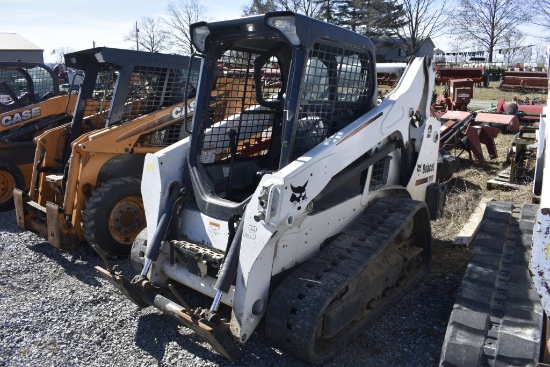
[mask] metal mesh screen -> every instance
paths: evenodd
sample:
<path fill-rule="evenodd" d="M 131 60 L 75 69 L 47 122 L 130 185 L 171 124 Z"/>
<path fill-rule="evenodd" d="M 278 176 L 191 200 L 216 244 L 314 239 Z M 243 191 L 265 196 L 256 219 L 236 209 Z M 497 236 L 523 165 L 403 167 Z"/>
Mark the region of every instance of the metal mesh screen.
<path fill-rule="evenodd" d="M 184 92 L 185 70 L 159 67 L 155 67 L 135 66 L 132 78 L 128 88 L 128 93 L 125 114 L 120 122 L 124 122 L 155 111 L 163 107 L 182 102 Z"/>
<path fill-rule="evenodd" d="M 263 156 L 269 152 L 271 145 L 271 136 L 275 119 L 275 111 L 269 107 L 261 106 L 256 99 L 253 62 L 260 55 L 246 52 L 230 50 L 225 52 L 218 61 L 218 72 L 219 76 L 217 83 L 220 93 L 210 99 L 209 121 L 213 122 L 213 126 L 203 125 L 204 130 L 200 160 L 205 164 L 212 163 L 229 157 L 231 153 L 231 146 L 236 147 L 236 160 L 256 156 Z M 260 71 L 263 95 L 264 101 L 275 101 L 280 92 L 282 81 L 276 60 L 269 60 Z"/>
<path fill-rule="evenodd" d="M 391 158 L 390 156 L 386 156 L 380 160 L 373 165 L 372 170 L 371 178 L 369 188 L 370 191 L 375 190 L 383 186 L 387 183 Z"/>
<path fill-rule="evenodd" d="M 0 68 L 0 112 L 4 112 L 38 102 L 49 97 L 54 91 L 54 82 L 48 71 L 41 67 L 37 66 L 29 68 L 15 68 L 11 67 L 5 68 Z"/>
<path fill-rule="evenodd" d="M 123 115 L 119 121 L 110 121 L 110 123 L 123 123 L 168 106 L 182 102 L 185 84 L 186 70 L 170 68 L 135 66 L 129 85 L 118 85 L 117 90 L 125 90 L 127 94 Z M 108 117 L 117 79 L 117 73 L 113 70 L 100 72 L 96 81 L 96 86 L 91 99 L 87 100 L 85 116 L 88 116 L 87 121 L 92 123 L 97 128 L 104 127 Z"/>
<path fill-rule="evenodd" d="M 169 78 L 163 82 L 162 92 L 149 99 L 157 102 L 161 107 L 167 105 L 176 105 L 180 106 L 184 99 L 185 87 L 184 83 L 187 76 L 187 70 L 175 70 L 168 71 Z M 183 122 L 174 120 L 171 124 L 163 128 L 141 136 L 138 142 L 145 146 L 165 147 L 175 143 L 189 135 L 185 130 L 185 126 Z M 195 96 L 198 79 L 199 75 L 197 70 L 191 69 L 190 80 L 187 90 L 188 96 L 190 98 Z M 189 116 L 186 120 L 187 127 L 191 125 L 191 119 Z M 165 98 L 164 102 L 161 98 Z M 153 101 L 153 105 L 157 104 Z"/>
<path fill-rule="evenodd" d="M 85 130 L 87 125 L 90 129 L 95 128 L 101 128 L 105 126 L 108 116 L 115 87 L 116 77 L 114 70 L 99 72 L 96 81 L 96 85 L 91 98 L 87 100 L 84 114 L 85 118 L 83 128 Z M 78 93 L 77 84 L 81 84 L 83 75 L 82 73 L 77 73 L 75 77 L 71 78 L 71 85 L 70 87 L 71 93 Z M 71 113 L 74 111 L 67 111 Z"/>
<path fill-rule="evenodd" d="M 313 148 L 325 139 L 367 112 L 369 105 L 367 98 L 368 87 L 371 83 L 370 67 L 370 58 L 364 53 L 328 43 L 317 43 L 310 52 L 303 81 L 300 104 L 300 112 L 298 116 L 296 136 L 293 155 L 296 158 Z"/>

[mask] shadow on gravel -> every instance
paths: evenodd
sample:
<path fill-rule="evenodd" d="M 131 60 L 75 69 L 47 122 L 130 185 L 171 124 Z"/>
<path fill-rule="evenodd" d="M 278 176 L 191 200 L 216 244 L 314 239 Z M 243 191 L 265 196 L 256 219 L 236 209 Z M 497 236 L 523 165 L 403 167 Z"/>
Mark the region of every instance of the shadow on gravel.
<path fill-rule="evenodd" d="M 171 320 L 172 322 L 168 324 L 166 315 L 150 314 L 139 318 L 135 339 L 136 346 L 150 354 L 154 358 L 157 360 L 159 367 L 165 354 L 166 347 L 170 341 L 176 339 L 177 333 L 177 322 Z"/>
<path fill-rule="evenodd" d="M 288 354 L 278 352 L 271 347 L 263 331 L 263 326 L 259 326 L 251 339 L 244 347 L 242 356 L 235 362 L 225 359 L 210 348 L 207 343 L 194 333 L 166 315 L 153 313 L 139 317 L 135 338 L 135 345 L 156 359 L 158 366 L 164 366 L 169 361 L 189 361 L 191 356 L 201 360 L 198 364 L 215 365 L 219 367 L 239 366 L 243 365 L 259 367 L 277 367 L 281 366 L 306 367 L 307 365 Z"/>
<path fill-rule="evenodd" d="M 168 344 L 174 341 L 182 352 L 188 353 L 210 362 L 215 362 L 219 363 L 225 361 L 222 357 L 209 350 L 204 347 L 204 343 L 196 334 L 182 335 L 178 330 L 180 324 L 176 321 L 164 314 L 149 314 L 139 318 L 135 339 L 136 346 L 148 353 L 157 360 L 158 366 L 163 365 L 162 361 L 166 357 Z"/>
<path fill-rule="evenodd" d="M 98 279 L 97 272 L 92 268 L 96 265 L 103 264 L 97 254 L 88 246 L 83 246 L 72 253 L 64 253 L 56 250 L 47 242 L 42 242 L 28 247 L 30 250 L 43 255 L 62 267 L 67 275 L 71 276 L 88 285 L 93 286 L 102 286 Z"/>

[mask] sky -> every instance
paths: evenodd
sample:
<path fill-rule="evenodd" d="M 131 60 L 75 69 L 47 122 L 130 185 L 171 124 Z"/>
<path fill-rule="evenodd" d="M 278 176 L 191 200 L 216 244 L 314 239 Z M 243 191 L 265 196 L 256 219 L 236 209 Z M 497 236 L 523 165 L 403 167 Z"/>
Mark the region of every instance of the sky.
<path fill-rule="evenodd" d="M 0 24 L 0 32 L 16 33 L 44 49 L 44 62 L 55 62 L 56 56 L 51 54 L 53 50 L 58 48 L 71 49 L 75 51 L 92 48 L 95 42 L 96 47 L 103 46 L 118 48 L 128 48 L 132 45 L 123 39 L 143 16 L 155 17 L 166 15 L 168 0 L 155 0 L 151 1 L 137 0 L 63 0 L 0 0 L 0 8 L 3 14 Z M 201 0 L 207 7 L 211 20 L 223 20 L 241 17 L 242 7 L 249 4 L 249 0 Z"/>
<path fill-rule="evenodd" d="M 0 24 L 0 32 L 18 33 L 44 50 L 44 61 L 48 63 L 57 61 L 56 54 L 52 54 L 52 50 L 61 48 L 75 51 L 92 48 L 94 44 L 98 47 L 103 46 L 118 48 L 129 48 L 134 45 L 123 39 L 141 18 L 147 16 L 155 18 L 162 16 L 166 16 L 168 0 L 133 0 L 47 0 L 0 0 L 0 5 L 3 15 Z M 223 20 L 241 17 L 243 7 L 250 4 L 252 0 L 199 0 L 206 5 L 211 20 Z M 435 46 L 447 52 L 451 52 L 453 42 L 447 35 L 434 39 Z"/>

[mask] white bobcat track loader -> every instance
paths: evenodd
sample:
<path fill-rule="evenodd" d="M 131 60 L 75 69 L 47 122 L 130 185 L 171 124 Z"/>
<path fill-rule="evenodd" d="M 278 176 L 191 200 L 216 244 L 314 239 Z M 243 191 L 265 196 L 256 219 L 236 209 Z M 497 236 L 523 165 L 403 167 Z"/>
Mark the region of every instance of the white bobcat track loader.
<path fill-rule="evenodd" d="M 445 190 L 436 180 L 440 123 L 428 114 L 435 72 L 429 58 L 415 58 L 409 65 L 395 90 L 376 107 L 376 75 L 374 47 L 369 39 L 356 33 L 291 12 L 277 12 L 237 20 L 191 25 L 191 34 L 202 63 L 191 137 L 145 157 L 142 190 L 148 227 L 135 240 L 131 258 L 143 271 L 131 281 L 105 263 L 108 269 L 97 269 L 139 307 L 155 306 L 197 332 L 223 356 L 235 360 L 263 317 L 268 336 L 277 346 L 309 362 L 318 363 L 329 359 L 364 329 L 365 325 L 408 292 L 428 270 L 431 248 L 430 218 L 437 218 L 443 210 Z M 234 85 L 230 92 L 212 102 L 210 93 L 216 73 L 228 73 L 230 69 Z M 188 287 L 213 298 L 210 303 L 193 310 L 175 285 Z M 173 301 L 160 293 L 165 286 L 173 292 Z"/>

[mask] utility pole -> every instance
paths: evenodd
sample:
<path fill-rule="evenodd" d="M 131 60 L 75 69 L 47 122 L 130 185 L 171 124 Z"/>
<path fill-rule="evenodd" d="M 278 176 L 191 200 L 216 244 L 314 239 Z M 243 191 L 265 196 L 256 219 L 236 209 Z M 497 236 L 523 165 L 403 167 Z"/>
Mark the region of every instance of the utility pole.
<path fill-rule="evenodd" d="M 136 50 L 139 51 L 139 30 L 137 26 L 137 22 L 136 20 L 135 26 L 136 42 Z"/>

